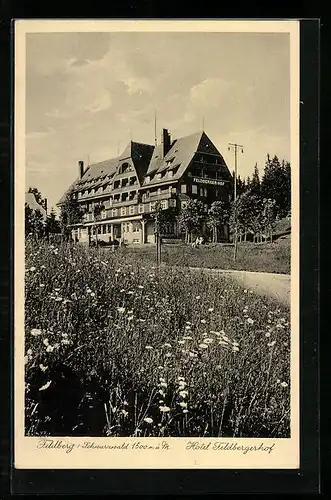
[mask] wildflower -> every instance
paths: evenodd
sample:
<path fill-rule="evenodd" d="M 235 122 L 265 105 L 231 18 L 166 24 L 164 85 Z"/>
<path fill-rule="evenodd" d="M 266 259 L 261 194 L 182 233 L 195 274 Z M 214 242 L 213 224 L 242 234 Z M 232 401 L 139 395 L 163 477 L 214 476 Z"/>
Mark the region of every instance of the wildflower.
<path fill-rule="evenodd" d="M 238 347 L 239 345 L 239 343 L 235 341 L 233 341 L 232 344 L 234 347 Z"/>
<path fill-rule="evenodd" d="M 159 379 L 160 382 L 165 382 L 165 379 L 161 377 Z"/>
<path fill-rule="evenodd" d="M 230 340 L 226 335 L 222 334 L 222 339 L 227 342 L 230 342 Z"/>
<path fill-rule="evenodd" d="M 124 293 L 125 291 L 126 290 L 122 289 L 121 288 L 120 293 Z"/>
<path fill-rule="evenodd" d="M 69 345 L 71 343 L 68 339 L 64 339 L 60 342 L 64 345 Z"/>
<path fill-rule="evenodd" d="M 95 293 L 93 292 L 92 291 L 90 295 L 92 296 L 90 297 L 95 297 Z"/>
<path fill-rule="evenodd" d="M 144 418 L 144 421 L 149 424 L 152 424 L 153 423 L 153 419 L 149 417 L 145 417 L 147 418 Z"/>
<path fill-rule="evenodd" d="M 247 293 L 247 289 L 244 289 L 244 293 Z"/>
<path fill-rule="evenodd" d="M 278 325 L 277 323 L 276 328 L 281 329 L 285 328 L 284 327 L 283 325 L 279 324 Z"/>
<path fill-rule="evenodd" d="M 27 354 L 27 355 L 31 356 L 33 352 L 32 349 L 28 349 Z"/>
<path fill-rule="evenodd" d="M 190 336 L 184 336 L 183 339 L 183 340 L 187 341 L 185 340 L 192 340 L 192 337 Z"/>
<path fill-rule="evenodd" d="M 276 341 L 275 340 L 267 344 L 269 347 L 273 347 L 276 343 Z"/>
<path fill-rule="evenodd" d="M 127 417 L 128 415 L 128 411 L 127 411 L 124 409 L 122 409 L 121 412 L 124 417 Z"/>
<path fill-rule="evenodd" d="M 205 319 L 201 319 L 201 322 L 202 324 L 206 324 L 206 320 Z"/>
<path fill-rule="evenodd" d="M 39 284 L 40 289 L 41 288 L 45 287 L 45 284 L 41 283 L 42 284 Z"/>
<path fill-rule="evenodd" d="M 203 349 L 207 349 L 208 347 L 208 345 L 204 343 L 200 343 L 202 344 L 199 344 L 199 348 Z"/>
<path fill-rule="evenodd" d="M 190 325 L 193 324 L 189 321 L 186 321 L 187 326 L 188 325 Z"/>
<path fill-rule="evenodd" d="M 210 308 L 209 307 L 208 312 L 213 312 L 214 310 L 214 308 Z"/>
<path fill-rule="evenodd" d="M 30 332 L 32 336 L 36 336 L 41 335 L 42 332 L 41 329 L 34 329 L 36 328 L 32 329 L 31 330 Z"/>
<path fill-rule="evenodd" d="M 169 358 L 173 356 L 172 355 L 171 353 L 166 353 L 165 357 Z"/>
<path fill-rule="evenodd" d="M 178 343 L 179 344 L 183 345 L 184 343 L 185 345 L 185 341 L 183 340 L 179 340 Z"/>
<path fill-rule="evenodd" d="M 160 406 L 159 409 L 162 413 L 166 413 L 170 411 L 170 408 L 167 406 Z"/>
<path fill-rule="evenodd" d="M 162 387 L 167 388 L 167 383 L 164 381 L 163 381 L 159 383 L 159 386 Z"/>
<path fill-rule="evenodd" d="M 49 345 L 48 337 L 47 339 L 46 337 L 43 341 L 44 345 L 47 346 Z"/>
<path fill-rule="evenodd" d="M 180 376 L 178 377 L 178 381 L 184 381 L 185 380 L 184 377 Z"/>
<path fill-rule="evenodd" d="M 228 342 L 221 340 L 219 341 L 219 345 L 222 345 L 229 346 Z"/>
<path fill-rule="evenodd" d="M 24 364 L 27 364 L 29 362 L 29 358 L 30 357 L 26 356 L 24 358 Z"/>
<path fill-rule="evenodd" d="M 179 392 L 179 394 L 182 398 L 186 398 L 188 394 L 188 392 L 184 390 L 183 390 Z"/>
<path fill-rule="evenodd" d="M 133 320 L 133 316 L 128 316 L 127 320 L 128 318 L 128 321 L 132 321 Z"/>
<path fill-rule="evenodd" d="M 133 295 L 135 293 L 133 291 L 129 291 L 128 294 Z"/>
<path fill-rule="evenodd" d="M 46 384 L 39 388 L 39 391 L 42 391 L 48 389 L 52 382 L 53 381 L 48 381 Z"/>
<path fill-rule="evenodd" d="M 183 401 L 184 402 L 180 402 L 179 405 L 180 406 L 183 408 L 187 408 L 187 403 Z"/>
<path fill-rule="evenodd" d="M 29 270 L 32 272 L 33 272 L 37 269 L 35 267 L 31 267 Z"/>
<path fill-rule="evenodd" d="M 202 297 L 198 295 L 197 297 L 196 295 L 196 300 L 200 300 L 201 298 Z"/>
<path fill-rule="evenodd" d="M 191 326 L 190 325 L 186 325 L 185 329 L 187 330 L 191 330 Z"/>
<path fill-rule="evenodd" d="M 46 269 L 46 266 L 45 265 L 41 265 L 41 269 Z"/>
<path fill-rule="evenodd" d="M 123 307 L 118 307 L 117 310 L 120 314 L 123 314 L 125 312 L 125 308 Z"/>
<path fill-rule="evenodd" d="M 193 358 L 198 356 L 197 355 L 197 354 L 192 352 L 189 352 L 189 356 Z"/>
<path fill-rule="evenodd" d="M 213 339 L 211 338 L 205 338 L 204 341 L 206 344 L 209 344 L 213 342 Z"/>
<path fill-rule="evenodd" d="M 284 380 L 280 385 L 284 388 L 286 388 L 288 385 Z"/>
<path fill-rule="evenodd" d="M 188 413 L 188 410 L 187 409 L 183 409 L 183 413 L 186 413 L 184 414 Z"/>
<path fill-rule="evenodd" d="M 59 302 L 62 301 L 62 297 L 56 297 L 55 301 Z"/>
<path fill-rule="evenodd" d="M 54 348 L 53 346 L 49 345 L 48 345 L 46 349 L 46 352 L 53 352 Z"/>
<path fill-rule="evenodd" d="M 144 347 L 146 348 L 144 349 L 148 350 L 152 350 L 153 348 L 153 346 L 148 345 Z"/>
<path fill-rule="evenodd" d="M 268 331 L 265 335 L 266 337 L 270 337 L 271 335 L 270 331 L 269 333 Z"/>
<path fill-rule="evenodd" d="M 138 286 L 139 289 L 143 289 L 145 287 L 141 285 Z"/>
<path fill-rule="evenodd" d="M 280 383 L 280 379 L 278 379 L 277 378 L 276 383 Z"/>
<path fill-rule="evenodd" d="M 250 318 L 248 318 L 247 321 L 251 326 L 254 322 L 254 320 Z"/>
<path fill-rule="evenodd" d="M 165 343 L 164 346 L 165 347 L 171 348 L 171 344 L 167 343 Z"/>
<path fill-rule="evenodd" d="M 237 346 L 234 346 L 232 350 L 234 351 L 232 352 L 236 352 L 240 350 L 239 349 Z"/>

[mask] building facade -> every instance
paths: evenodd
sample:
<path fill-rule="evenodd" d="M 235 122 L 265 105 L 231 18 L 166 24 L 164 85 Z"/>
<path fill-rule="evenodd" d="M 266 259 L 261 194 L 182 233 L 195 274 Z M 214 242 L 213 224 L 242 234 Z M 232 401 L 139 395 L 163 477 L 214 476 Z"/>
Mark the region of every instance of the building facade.
<path fill-rule="evenodd" d="M 218 200 L 229 201 L 232 197 L 233 179 L 222 155 L 204 132 L 195 133 L 172 141 L 167 129 L 163 129 L 161 143 L 154 146 L 131 141 L 119 157 L 89 166 L 85 170 L 83 162 L 79 161 L 79 177 L 62 197 L 58 204 L 62 205 L 68 194 L 77 200 L 84 212 L 82 222 L 71 227 L 74 241 L 88 243 L 95 238 L 106 241 L 120 240 L 126 243 L 155 243 L 153 212 L 158 201 L 163 210 L 171 209 L 178 213 L 189 199 L 199 199 L 207 211 L 213 201 Z M 179 237 L 179 231 L 175 221 L 167 230 L 167 237 Z M 224 227 L 223 239 L 228 240 L 227 231 Z"/>

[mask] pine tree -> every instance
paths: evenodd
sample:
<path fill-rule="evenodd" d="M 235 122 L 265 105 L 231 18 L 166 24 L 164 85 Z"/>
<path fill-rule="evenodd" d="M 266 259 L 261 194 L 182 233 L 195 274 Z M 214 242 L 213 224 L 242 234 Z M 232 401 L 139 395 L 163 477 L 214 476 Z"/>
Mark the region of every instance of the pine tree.
<path fill-rule="evenodd" d="M 262 196 L 267 199 L 275 200 L 275 205 L 277 216 L 280 218 L 286 216 L 290 210 L 291 206 L 291 168 L 289 163 L 284 161 L 280 162 L 277 156 L 274 156 L 272 160 L 268 154 L 261 186 Z"/>
<path fill-rule="evenodd" d="M 255 195 L 260 196 L 261 196 L 261 185 L 258 167 L 256 162 L 252 178 L 250 185 L 250 192 Z"/>

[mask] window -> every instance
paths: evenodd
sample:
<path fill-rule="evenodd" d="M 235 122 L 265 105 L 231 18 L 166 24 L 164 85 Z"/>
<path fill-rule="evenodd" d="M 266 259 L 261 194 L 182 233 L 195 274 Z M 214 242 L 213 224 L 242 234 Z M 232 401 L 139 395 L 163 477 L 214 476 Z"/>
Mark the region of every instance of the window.
<path fill-rule="evenodd" d="M 134 209 L 135 207 L 134 206 L 130 206 L 129 209 L 130 216 L 131 215 L 135 214 L 134 213 Z"/>
<path fill-rule="evenodd" d="M 193 183 L 192 188 L 192 194 L 196 194 L 198 193 L 198 189 L 196 184 L 195 186 Z"/>
<path fill-rule="evenodd" d="M 170 199 L 169 202 L 169 207 L 174 208 L 176 207 L 176 200 L 174 199 Z"/>
<path fill-rule="evenodd" d="M 185 193 L 184 194 L 187 192 L 187 188 L 186 184 L 182 184 L 181 187 L 181 193 Z"/>
<path fill-rule="evenodd" d="M 117 209 L 112 209 L 112 217 L 116 217 L 117 215 Z"/>
<path fill-rule="evenodd" d="M 144 205 L 142 204 L 140 204 L 138 208 L 139 213 L 144 213 Z"/>
<path fill-rule="evenodd" d="M 159 181 L 162 177 L 162 173 L 158 173 L 156 177 Z"/>
<path fill-rule="evenodd" d="M 169 170 L 168 172 L 168 176 L 171 177 L 173 177 L 173 170 Z"/>
<path fill-rule="evenodd" d="M 161 206 L 163 210 L 166 210 L 168 207 L 168 200 L 162 200 L 161 202 Z"/>
<path fill-rule="evenodd" d="M 151 182 L 150 181 L 150 176 L 146 176 L 145 181 L 147 183 Z"/>
<path fill-rule="evenodd" d="M 125 216 L 126 214 L 126 207 L 122 207 L 121 210 L 121 216 Z"/>

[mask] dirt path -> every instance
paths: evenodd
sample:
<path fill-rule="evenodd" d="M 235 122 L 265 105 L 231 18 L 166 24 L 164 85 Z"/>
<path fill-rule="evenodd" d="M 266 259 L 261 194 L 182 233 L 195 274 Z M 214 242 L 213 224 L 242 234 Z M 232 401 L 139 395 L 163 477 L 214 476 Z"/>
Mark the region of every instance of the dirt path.
<path fill-rule="evenodd" d="M 261 295 L 271 297 L 286 305 L 290 306 L 290 299 L 291 279 L 290 275 L 258 272 L 254 272 L 231 270 L 225 270 L 201 268 L 189 268 L 192 270 L 200 270 L 206 272 L 225 274 L 230 276 L 240 283 L 243 287 L 253 290 Z"/>

